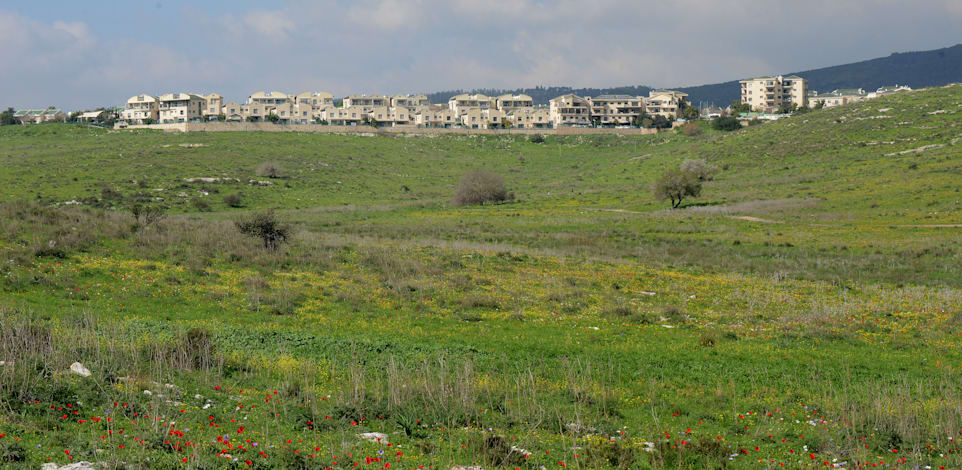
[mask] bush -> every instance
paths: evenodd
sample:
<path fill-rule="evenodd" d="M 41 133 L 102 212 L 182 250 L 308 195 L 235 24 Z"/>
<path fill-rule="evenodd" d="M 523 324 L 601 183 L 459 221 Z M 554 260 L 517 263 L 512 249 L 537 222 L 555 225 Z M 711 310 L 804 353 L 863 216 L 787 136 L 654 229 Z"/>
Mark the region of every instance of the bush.
<path fill-rule="evenodd" d="M 195 210 L 202 212 L 207 212 L 211 211 L 211 206 L 209 202 L 203 199 L 197 198 L 191 199 L 191 204 Z"/>
<path fill-rule="evenodd" d="M 712 121 L 712 128 L 716 130 L 725 131 L 732 131 L 737 130 L 742 128 L 741 124 L 737 118 L 729 116 L 723 116 L 717 118 Z"/>
<path fill-rule="evenodd" d="M 134 228 L 134 230 L 145 229 L 155 222 L 156 222 L 162 219 L 166 216 L 164 207 L 157 205 L 150 205 L 136 204 L 132 207 L 131 212 L 136 221 Z"/>
<path fill-rule="evenodd" d="M 693 174 L 701 181 L 709 181 L 713 180 L 714 176 L 718 169 L 718 168 L 707 163 L 704 159 L 690 160 L 686 159 L 682 164 L 680 168 L 682 172 L 688 172 Z"/>
<path fill-rule="evenodd" d="M 284 176 L 284 171 L 282 167 L 279 163 L 275 162 L 264 162 L 257 167 L 256 172 L 257 175 L 270 178 L 280 178 Z"/>
<path fill-rule="evenodd" d="M 693 122 L 688 122 L 681 128 L 681 132 L 686 136 L 693 137 L 701 134 L 702 132 L 701 126 Z"/>
<path fill-rule="evenodd" d="M 655 183 L 653 189 L 654 194 L 657 200 L 662 201 L 670 198 L 673 208 L 679 207 L 683 199 L 689 196 L 696 197 L 700 194 L 702 188 L 702 184 L 697 175 L 690 172 L 673 169 L 667 169 Z"/>
<path fill-rule="evenodd" d="M 529 137 L 529 141 L 532 143 L 539 144 L 544 143 L 546 140 L 545 136 L 541 134 L 534 134 Z"/>
<path fill-rule="evenodd" d="M 254 214 L 247 218 L 236 221 L 235 224 L 239 231 L 245 234 L 262 240 L 264 247 L 272 251 L 276 251 L 280 244 L 288 240 L 290 233 L 290 227 L 286 224 L 278 220 L 272 211 L 267 211 Z"/>
<path fill-rule="evenodd" d="M 470 205 L 482 205 L 487 202 L 500 202 L 513 199 L 513 194 L 507 192 L 503 179 L 501 176 L 485 170 L 476 170 L 467 173 L 463 176 L 457 188 L 454 200 L 454 204 L 459 206 Z"/>
<path fill-rule="evenodd" d="M 753 126 L 761 125 L 762 123 L 762 121 L 761 120 L 757 118 L 754 118 L 750 120 L 748 124 L 750 127 Z"/>
<path fill-rule="evenodd" d="M 234 193 L 236 194 L 231 194 L 224 197 L 224 202 L 229 206 L 234 208 L 238 208 L 243 206 L 243 199 L 241 193 Z"/>

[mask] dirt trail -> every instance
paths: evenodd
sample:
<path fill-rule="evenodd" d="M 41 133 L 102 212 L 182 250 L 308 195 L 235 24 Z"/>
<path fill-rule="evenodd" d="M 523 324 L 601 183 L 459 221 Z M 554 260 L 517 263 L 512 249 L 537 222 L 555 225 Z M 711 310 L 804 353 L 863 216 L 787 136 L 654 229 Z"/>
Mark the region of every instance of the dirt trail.
<path fill-rule="evenodd" d="M 783 224 L 784 222 L 761 218 L 749 216 L 728 216 L 729 218 L 754 222 L 770 224 Z"/>

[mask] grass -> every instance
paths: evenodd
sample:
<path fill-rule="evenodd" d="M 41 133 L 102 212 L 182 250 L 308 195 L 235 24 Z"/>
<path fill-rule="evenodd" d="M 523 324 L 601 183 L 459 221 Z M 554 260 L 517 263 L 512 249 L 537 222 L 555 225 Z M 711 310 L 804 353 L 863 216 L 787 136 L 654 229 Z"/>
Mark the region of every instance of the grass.
<path fill-rule="evenodd" d="M 924 466 L 959 467 L 962 272 L 959 199 L 962 86 L 912 92 L 733 132 L 667 133 L 651 136 L 546 137 L 544 144 L 513 136 L 373 137 L 254 133 L 170 134 L 46 125 L 0 129 L 0 253 L 0 359 L 14 365 L 0 366 L 0 467 L 85 460 L 176 468 L 354 468 L 449 468 L 453 465 L 517 468 L 717 468 Z M 686 160 L 705 159 L 720 169 L 699 198 L 672 212 L 652 199 L 650 183 L 659 173 Z M 515 202 L 452 208 L 450 199 L 463 172 L 482 168 L 502 174 Z M 273 252 L 235 230 L 234 219 L 265 208 L 295 225 L 289 242 Z M 128 210 L 136 203 L 166 206 L 168 216 L 138 229 Z M 264 161 L 285 169 L 269 186 L 249 184 Z M 76 360 L 94 373 L 87 379 L 66 372 Z M 222 196 L 242 193 L 243 208 L 230 208 Z M 361 432 L 383 432 L 390 443 L 365 441 Z M 899 154 L 933 144 L 946 146 Z"/>

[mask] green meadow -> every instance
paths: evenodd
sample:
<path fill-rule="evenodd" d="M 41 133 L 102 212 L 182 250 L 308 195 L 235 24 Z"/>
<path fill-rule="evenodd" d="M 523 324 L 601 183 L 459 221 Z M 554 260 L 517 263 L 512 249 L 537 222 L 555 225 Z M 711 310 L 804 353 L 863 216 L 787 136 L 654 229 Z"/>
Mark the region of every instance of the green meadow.
<path fill-rule="evenodd" d="M 540 144 L 524 136 L 323 135 L 304 133 L 173 133 L 52 125 L 0 127 L 0 372 L 0 468 L 38 468 L 44 463 L 101 462 L 109 468 L 511 468 L 684 468 L 960 468 L 962 429 L 962 85 L 910 92 L 724 133 L 704 124 L 693 136 L 677 130 L 644 136 L 547 136 Z M 686 199 L 679 210 L 653 196 L 654 179 L 687 160 L 704 160 L 718 170 L 697 198 Z M 497 204 L 458 207 L 451 202 L 462 175 L 477 168 L 500 174 L 515 199 Z M 239 231 L 234 222 L 267 209 L 291 227 L 290 238 L 275 252 Z M 136 205 L 162 208 L 164 216 L 147 226 L 130 214 Z M 267 161 L 283 171 L 271 179 L 257 169 Z M 89 377 L 69 372 L 74 361 L 84 365 Z"/>

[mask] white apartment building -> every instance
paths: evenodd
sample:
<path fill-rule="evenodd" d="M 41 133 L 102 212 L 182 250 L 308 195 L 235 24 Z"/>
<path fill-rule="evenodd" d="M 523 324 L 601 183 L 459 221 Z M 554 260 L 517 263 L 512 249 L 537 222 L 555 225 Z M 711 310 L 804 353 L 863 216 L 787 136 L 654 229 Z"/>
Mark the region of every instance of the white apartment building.
<path fill-rule="evenodd" d="M 128 98 L 125 109 L 121 112 L 121 118 L 131 124 L 143 124 L 146 122 L 157 122 L 159 119 L 159 112 L 158 99 L 150 95 L 142 94 Z"/>
<path fill-rule="evenodd" d="M 549 128 L 552 126 L 551 115 L 548 109 L 542 108 L 518 108 L 507 113 L 507 118 L 513 127 L 520 129 L 538 129 Z"/>
<path fill-rule="evenodd" d="M 524 94 L 518 94 L 514 95 L 508 94 L 507 94 L 496 97 L 496 105 L 497 109 L 507 112 L 520 109 L 534 108 L 533 100 L 531 96 Z"/>
<path fill-rule="evenodd" d="M 645 113 L 646 107 L 646 102 L 645 98 L 641 96 L 619 95 L 602 95 L 592 98 L 590 97 L 586 98 L 590 106 L 591 118 L 603 125 L 631 125 L 635 119 Z"/>
<path fill-rule="evenodd" d="M 496 99 L 490 97 L 483 94 L 460 94 L 450 98 L 448 102 L 448 106 L 456 115 L 460 115 L 469 109 L 480 109 L 484 110 L 497 108 L 496 103 Z"/>
<path fill-rule="evenodd" d="M 394 95 L 390 100 L 390 106 L 395 107 L 403 107 L 412 108 L 430 105 L 430 103 L 427 96 L 423 94 L 413 95 L 410 94 L 406 95 Z"/>
<path fill-rule="evenodd" d="M 651 90 L 649 95 L 645 100 L 646 113 L 652 116 L 662 116 L 669 119 L 677 119 L 679 116 L 681 102 L 688 99 L 688 94 L 682 92 L 671 90 Z"/>
<path fill-rule="evenodd" d="M 549 112 L 554 127 L 575 125 L 580 126 L 586 126 L 591 124 L 591 107 L 590 102 L 586 99 L 573 94 L 567 94 L 549 100 Z"/>
<path fill-rule="evenodd" d="M 204 107 L 208 101 L 202 96 L 186 93 L 168 93 L 158 97 L 159 122 L 164 123 L 173 123 L 197 121 L 203 118 Z"/>
<path fill-rule="evenodd" d="M 457 121 L 457 117 L 454 112 L 448 106 L 442 105 L 430 105 L 420 107 L 415 110 L 414 122 L 418 127 L 441 128 L 448 128 L 454 126 Z"/>
<path fill-rule="evenodd" d="M 808 97 L 807 80 L 797 76 L 774 76 L 741 80 L 741 102 L 749 105 L 754 111 L 767 112 L 777 112 L 782 105 L 795 105 L 799 107 L 808 107 Z"/>

